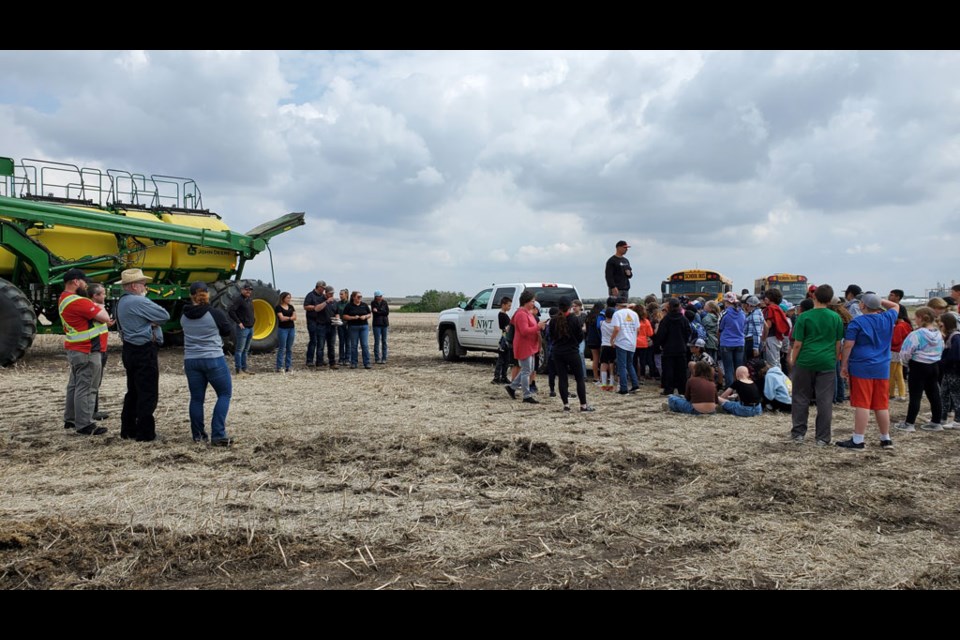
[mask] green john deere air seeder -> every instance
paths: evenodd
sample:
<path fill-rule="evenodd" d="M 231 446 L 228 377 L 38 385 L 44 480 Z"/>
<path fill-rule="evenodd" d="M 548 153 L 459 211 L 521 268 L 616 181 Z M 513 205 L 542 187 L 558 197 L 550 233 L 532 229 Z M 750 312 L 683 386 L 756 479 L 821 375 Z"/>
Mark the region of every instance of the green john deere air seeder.
<path fill-rule="evenodd" d="M 147 295 L 170 311 L 171 321 L 163 327 L 167 343 L 176 344 L 180 338 L 179 321 L 183 306 L 189 301 L 189 283 L 200 280 L 209 282 L 212 304 L 226 309 L 240 294 L 240 280 L 245 263 L 267 249 L 270 238 L 304 224 L 304 213 L 290 213 L 242 234 L 230 230 L 219 215 L 203 208 L 200 192 L 194 180 L 172 176 L 135 174 L 124 171 L 89 169 L 63 163 L 25 159 L 18 162 L 0 156 L 0 366 L 8 366 L 22 357 L 38 333 L 63 333 L 56 302 L 63 289 L 63 273 L 74 267 L 83 269 L 91 280 L 105 283 L 109 298 L 116 299 L 123 291 L 115 283 L 124 269 L 141 268 L 151 279 Z M 270 284 L 251 279 L 255 317 L 252 350 L 262 352 L 274 349 L 277 343 L 277 321 L 274 309 L 280 293 Z"/>

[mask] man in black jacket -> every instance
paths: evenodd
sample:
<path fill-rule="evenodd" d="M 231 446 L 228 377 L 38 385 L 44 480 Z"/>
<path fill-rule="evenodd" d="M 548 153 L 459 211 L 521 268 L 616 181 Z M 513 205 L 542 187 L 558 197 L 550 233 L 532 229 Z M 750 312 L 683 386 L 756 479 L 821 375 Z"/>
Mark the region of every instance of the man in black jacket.
<path fill-rule="evenodd" d="M 615 297 L 619 301 L 626 302 L 629 296 L 630 282 L 632 271 L 629 260 L 624 256 L 630 247 L 625 240 L 621 240 L 616 243 L 616 253 L 607 260 L 605 270 L 605 278 L 609 291 L 609 295 Z"/>
<path fill-rule="evenodd" d="M 687 367 L 686 362 L 687 346 L 689 342 L 692 330 L 689 322 L 682 312 L 679 300 L 675 298 L 670 298 L 667 303 L 667 313 L 659 324 L 654 339 L 655 343 L 662 347 L 662 373 L 661 378 L 663 389 L 660 395 L 671 395 L 675 389 L 681 394 L 685 392 Z"/>
<path fill-rule="evenodd" d="M 234 354 L 236 374 L 255 375 L 247 369 L 247 360 L 252 340 L 252 334 L 255 321 L 255 317 L 251 298 L 254 287 L 247 281 L 241 288 L 241 296 L 229 307 L 228 314 L 231 320 L 236 324 L 237 332 L 236 350 Z"/>

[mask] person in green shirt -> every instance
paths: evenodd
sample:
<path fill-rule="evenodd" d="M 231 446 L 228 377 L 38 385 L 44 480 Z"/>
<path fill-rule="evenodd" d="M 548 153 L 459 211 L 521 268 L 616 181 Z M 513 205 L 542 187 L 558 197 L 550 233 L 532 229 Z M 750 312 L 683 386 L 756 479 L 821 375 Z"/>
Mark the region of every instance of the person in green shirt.
<path fill-rule="evenodd" d="M 832 286 L 824 284 L 817 287 L 814 297 L 814 308 L 798 315 L 792 336 L 793 344 L 788 361 L 792 370 L 792 421 L 791 440 L 798 444 L 802 443 L 806 435 L 810 404 L 815 393 L 817 412 L 815 427 L 816 443 L 820 447 L 830 444 L 833 400 L 836 382 L 836 365 L 841 353 L 841 340 L 843 336 L 843 324 L 838 314 L 826 307 L 834 297 Z"/>

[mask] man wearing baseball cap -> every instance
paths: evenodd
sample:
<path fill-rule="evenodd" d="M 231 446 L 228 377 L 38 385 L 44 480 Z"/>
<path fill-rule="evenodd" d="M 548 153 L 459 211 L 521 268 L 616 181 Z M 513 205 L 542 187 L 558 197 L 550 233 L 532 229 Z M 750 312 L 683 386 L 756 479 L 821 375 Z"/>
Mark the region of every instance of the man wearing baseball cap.
<path fill-rule="evenodd" d="M 254 311 L 251 299 L 253 288 L 249 282 L 245 282 L 240 286 L 241 295 L 233 302 L 228 310 L 228 315 L 237 327 L 237 340 L 234 355 L 236 374 L 254 375 L 248 368 L 248 355 L 250 350 L 255 319 Z"/>
<path fill-rule="evenodd" d="M 609 291 L 609 295 L 626 302 L 629 296 L 630 282 L 632 271 L 629 260 L 624 256 L 630 247 L 625 240 L 621 240 L 616 243 L 615 254 L 607 260 L 605 268 L 605 278 Z"/>
<path fill-rule="evenodd" d="M 134 439 L 141 442 L 154 440 L 156 436 L 154 413 L 158 402 L 159 390 L 159 373 L 158 350 L 164 341 L 161 326 L 171 318 L 164 308 L 146 297 L 146 284 L 151 278 L 143 274 L 142 269 L 129 269 L 122 272 L 120 283 L 125 291 L 117 302 L 116 315 L 122 339 L 122 361 L 126 371 L 127 385 L 121 416 L 121 439 Z"/>
<path fill-rule="evenodd" d="M 844 305 L 853 319 L 863 314 L 860 305 L 860 297 L 862 293 L 861 287 L 855 284 L 849 284 L 845 291 L 845 300 Z"/>
<path fill-rule="evenodd" d="M 101 377 L 101 357 L 99 347 L 101 337 L 114 322 L 107 312 L 86 296 L 86 277 L 82 270 L 72 267 L 64 275 L 64 290 L 59 299 L 59 313 L 64 333 L 64 343 L 70 368 L 64 414 L 64 428 L 73 430 L 82 435 L 101 435 L 107 432 L 107 428 L 96 426 L 93 418 L 95 397 L 94 390 Z M 93 346 L 98 347 L 94 353 Z"/>
<path fill-rule="evenodd" d="M 899 304 L 883 299 L 874 293 L 866 293 L 859 302 L 861 315 L 853 319 L 846 328 L 842 352 L 841 375 L 850 380 L 850 390 L 851 404 L 855 409 L 854 433 L 851 439 L 835 443 L 839 447 L 856 450 L 865 449 L 864 439 L 870 412 L 873 411 L 880 434 L 880 445 L 882 449 L 890 449 L 893 445 L 890 435 L 889 400 L 888 389 L 890 350 L 894 327 L 898 320 Z"/>

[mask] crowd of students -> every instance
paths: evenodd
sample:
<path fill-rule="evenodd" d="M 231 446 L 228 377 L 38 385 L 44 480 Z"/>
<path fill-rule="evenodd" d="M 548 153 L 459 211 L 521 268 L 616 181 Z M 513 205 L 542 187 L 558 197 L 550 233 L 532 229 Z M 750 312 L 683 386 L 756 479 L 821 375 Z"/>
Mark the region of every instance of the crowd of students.
<path fill-rule="evenodd" d="M 699 415 L 723 412 L 742 417 L 758 416 L 766 409 L 791 414 L 790 442 L 804 442 L 811 405 L 816 407 L 815 436 L 818 447 L 831 444 L 832 406 L 849 401 L 855 409 L 854 435 L 836 446 L 861 451 L 870 411 L 875 413 L 882 448 L 891 448 L 889 401 L 909 399 L 905 418 L 893 428 L 914 432 L 922 396 L 927 396 L 933 416 L 918 427 L 929 431 L 960 428 L 960 333 L 955 306 L 960 297 L 960 284 L 953 287 L 953 298 L 934 298 L 915 311 L 913 323 L 900 301 L 904 293 L 894 288 L 886 299 L 850 284 L 839 299 L 830 285 L 809 286 L 807 297 L 798 306 L 785 301 L 777 288 L 768 289 L 762 295 L 725 293 L 721 302 L 674 297 L 662 302 L 650 295 L 640 304 L 628 303 L 623 296 L 613 297 L 584 313 L 580 301 L 563 300 L 543 319 L 534 296 L 526 292 L 520 297 L 520 308 L 510 319 L 511 299 L 501 299 L 500 327 L 502 334 L 493 383 L 505 384 L 507 393 L 514 398 L 521 389 L 525 403 L 538 404 L 535 365 L 537 353 L 542 350 L 552 398 L 558 381 L 563 409 L 569 411 L 567 376 L 573 375 L 582 411 L 593 411 L 586 398 L 587 368 L 583 353 L 590 352 L 593 382 L 602 390 L 635 393 L 643 382 L 658 381 L 665 411 Z"/>

